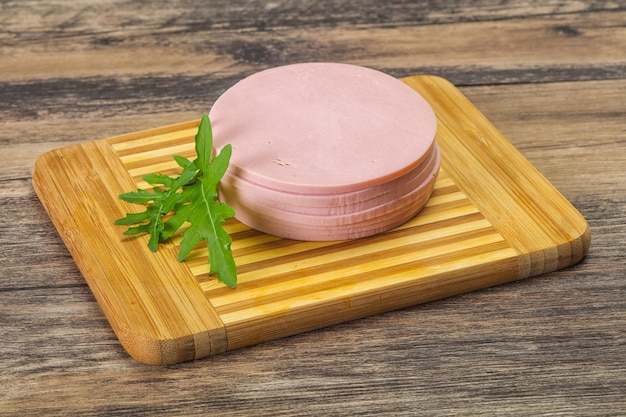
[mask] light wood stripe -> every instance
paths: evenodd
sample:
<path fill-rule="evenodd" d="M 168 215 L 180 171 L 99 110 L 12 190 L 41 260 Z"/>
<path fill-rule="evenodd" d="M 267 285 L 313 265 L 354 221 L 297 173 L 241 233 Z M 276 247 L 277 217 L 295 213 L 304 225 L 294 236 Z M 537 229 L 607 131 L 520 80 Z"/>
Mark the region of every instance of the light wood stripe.
<path fill-rule="evenodd" d="M 166 149 L 173 144 L 177 145 L 185 143 L 193 146 L 193 142 L 199 121 L 194 121 L 170 126 L 153 131 L 152 135 L 146 136 L 143 131 L 136 134 L 130 134 L 108 139 L 108 142 L 119 156 L 123 157 L 130 154 L 140 154 L 146 151 L 158 149 Z"/>

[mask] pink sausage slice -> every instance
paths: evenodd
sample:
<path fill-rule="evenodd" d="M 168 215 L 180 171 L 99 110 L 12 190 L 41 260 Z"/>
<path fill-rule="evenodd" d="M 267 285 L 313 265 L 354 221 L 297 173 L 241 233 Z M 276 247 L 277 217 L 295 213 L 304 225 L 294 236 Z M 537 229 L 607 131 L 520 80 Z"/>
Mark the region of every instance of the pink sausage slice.
<path fill-rule="evenodd" d="M 280 236 L 306 240 L 331 240 L 366 236 L 397 225 L 400 220 L 406 221 L 423 207 L 430 194 L 415 190 L 431 190 L 439 167 L 439 158 L 435 140 L 436 118 L 429 104 L 415 91 L 399 80 L 376 70 L 352 65 L 328 63 L 305 63 L 285 66 L 262 71 L 240 81 L 218 98 L 209 114 L 213 126 L 214 144 L 217 150 L 229 143 L 234 147 L 231 162 L 222 184 L 221 196 L 228 204 L 236 207 L 238 219 L 251 227 Z M 370 218 L 372 211 L 364 204 L 355 202 L 369 200 L 377 207 L 378 218 Z M 333 214 L 342 213 L 340 222 L 333 224 Z M 402 219 L 390 214 L 406 213 Z M 280 222 L 287 219 L 301 219 L 294 222 Z M 313 207 L 307 208 L 307 201 L 314 202 Z"/>

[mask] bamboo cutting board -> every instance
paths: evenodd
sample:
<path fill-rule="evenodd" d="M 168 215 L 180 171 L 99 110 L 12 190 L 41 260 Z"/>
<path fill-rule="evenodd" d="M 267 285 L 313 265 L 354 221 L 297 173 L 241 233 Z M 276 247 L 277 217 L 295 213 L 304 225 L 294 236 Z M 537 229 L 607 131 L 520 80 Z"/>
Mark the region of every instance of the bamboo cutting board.
<path fill-rule="evenodd" d="M 112 224 L 129 211 L 141 209 L 119 200 L 118 194 L 144 186 L 140 176 L 154 172 L 173 173 L 177 167 L 171 155 L 194 156 L 194 137 L 200 120 L 66 147 L 48 152 L 39 158 L 33 170 L 33 186 L 124 348 L 137 360 L 149 364 L 170 364 L 201 358 L 265 341 L 544 273 L 574 264 L 583 258 L 591 242 L 587 222 L 567 200 L 534 168 L 452 84 L 435 76 L 415 76 L 403 80 L 427 99 L 438 117 L 437 141 L 442 153 L 442 167 L 434 192 L 425 209 L 409 222 L 384 234 L 357 240 L 333 242 L 310 242 L 281 239 L 252 230 L 232 219 L 225 227 L 233 239 L 232 248 L 238 268 L 238 287 L 232 290 L 208 274 L 206 247 L 198 247 L 188 261 L 177 262 L 178 236 L 153 253 L 147 248 L 147 237 L 124 237 L 125 228 Z"/>

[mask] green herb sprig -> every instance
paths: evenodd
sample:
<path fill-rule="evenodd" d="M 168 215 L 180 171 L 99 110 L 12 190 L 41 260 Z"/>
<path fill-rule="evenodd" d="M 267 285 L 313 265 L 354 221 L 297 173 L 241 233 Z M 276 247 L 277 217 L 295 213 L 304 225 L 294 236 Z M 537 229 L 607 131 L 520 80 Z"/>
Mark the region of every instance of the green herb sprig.
<path fill-rule="evenodd" d="M 183 169 L 179 176 L 173 177 L 161 174 L 151 174 L 143 176 L 144 180 L 153 186 L 152 190 L 139 190 L 122 194 L 118 197 L 125 201 L 145 206 L 145 211 L 137 213 L 129 213 L 123 218 L 116 220 L 114 224 L 129 226 L 124 235 L 150 234 L 148 246 L 153 252 L 157 251 L 159 244 L 173 235 L 187 222 L 190 226 L 183 231 L 178 260 L 182 261 L 186 259 L 194 247 L 203 240 L 208 244 L 210 273 L 216 274 L 220 280 L 233 289 L 237 282 L 236 267 L 231 248 L 232 239 L 224 229 L 223 224 L 226 219 L 234 217 L 235 213 L 231 207 L 219 201 L 217 187 L 228 167 L 233 148 L 229 145 L 224 146 L 218 155 L 212 156 L 213 140 L 210 121 L 206 113 L 202 118 L 195 139 L 195 147 L 197 158 L 193 161 L 181 156 L 174 156 L 175 161 Z"/>

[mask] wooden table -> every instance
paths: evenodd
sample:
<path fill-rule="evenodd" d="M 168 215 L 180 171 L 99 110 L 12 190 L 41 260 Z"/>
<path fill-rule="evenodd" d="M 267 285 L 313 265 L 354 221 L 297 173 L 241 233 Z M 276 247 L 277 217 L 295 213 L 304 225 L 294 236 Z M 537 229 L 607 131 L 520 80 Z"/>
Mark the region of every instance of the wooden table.
<path fill-rule="evenodd" d="M 167 2 L 92 1 L 58 2 L 0 2 L 0 205 L 5 221 L 0 233 L 0 415 L 504 415 L 616 415 L 626 413 L 626 250 L 626 8 L 623 2 L 482 2 L 433 5 L 398 1 L 378 2 L 259 1 Z M 593 244 L 584 262 L 565 270 L 254 346 L 193 362 L 163 367 L 145 366 L 133 360 L 123 350 L 33 190 L 30 176 L 36 157 L 57 147 L 199 118 L 225 89 L 246 75 L 265 68 L 302 61 L 346 62 L 377 68 L 398 77 L 433 73 L 453 82 L 589 221 Z"/>

